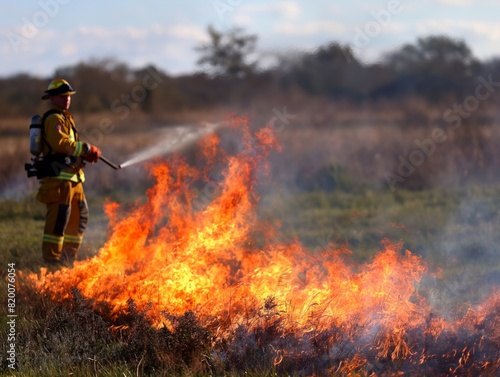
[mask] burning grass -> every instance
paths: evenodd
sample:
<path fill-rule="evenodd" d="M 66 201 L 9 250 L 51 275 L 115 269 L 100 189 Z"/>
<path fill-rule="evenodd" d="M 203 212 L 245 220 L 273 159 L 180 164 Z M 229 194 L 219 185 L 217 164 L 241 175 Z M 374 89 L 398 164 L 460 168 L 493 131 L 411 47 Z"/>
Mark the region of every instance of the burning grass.
<path fill-rule="evenodd" d="M 215 135 L 204 140 L 201 150 L 204 166 L 196 167 L 177 157 L 150 165 L 150 171 L 156 182 L 145 198 L 126 210 L 116 203 L 108 203 L 106 209 L 110 222 L 109 239 L 96 257 L 75 263 L 74 268 L 21 276 L 23 291 L 59 307 L 75 321 L 96 325 L 87 331 L 99 334 L 83 354 L 96 353 L 109 339 L 120 341 L 111 355 L 101 357 L 121 360 L 148 374 L 168 369 L 180 372 L 186 366 L 195 372 L 213 374 L 259 370 L 310 375 L 357 373 L 361 375 L 431 374 L 436 375 L 494 375 L 500 367 L 498 321 L 500 295 L 496 291 L 483 303 L 450 320 L 440 316 L 416 288 L 428 271 L 421 258 L 404 249 L 401 243 L 384 242 L 379 253 L 368 263 L 358 265 L 349 262 L 349 252 L 328 247 L 317 254 L 310 254 L 298 241 L 278 242 L 277 229 L 257 220 L 255 185 L 266 170 L 268 153 L 278 147 L 272 131 L 265 129 L 251 135 L 246 118 L 233 117 L 229 121 L 242 140 L 236 152 L 223 151 Z M 213 185 L 211 175 L 214 170 L 220 179 Z M 41 346 L 46 340 L 36 339 Z"/>

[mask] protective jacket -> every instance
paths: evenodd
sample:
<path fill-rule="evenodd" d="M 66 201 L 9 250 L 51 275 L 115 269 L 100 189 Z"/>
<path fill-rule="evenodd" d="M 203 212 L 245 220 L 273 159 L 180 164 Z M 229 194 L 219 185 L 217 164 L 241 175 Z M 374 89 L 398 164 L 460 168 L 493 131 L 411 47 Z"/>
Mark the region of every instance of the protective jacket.
<path fill-rule="evenodd" d="M 85 177 L 82 169 L 84 165 L 83 161 L 80 156 L 88 150 L 87 144 L 79 141 L 78 135 L 72 115 L 68 110 L 64 110 L 52 105 L 51 110 L 44 115 L 43 134 L 44 141 L 42 150 L 44 158 L 48 156 L 54 158 L 53 166 L 57 167 L 57 175 L 55 178 L 77 182 L 84 182 Z"/>

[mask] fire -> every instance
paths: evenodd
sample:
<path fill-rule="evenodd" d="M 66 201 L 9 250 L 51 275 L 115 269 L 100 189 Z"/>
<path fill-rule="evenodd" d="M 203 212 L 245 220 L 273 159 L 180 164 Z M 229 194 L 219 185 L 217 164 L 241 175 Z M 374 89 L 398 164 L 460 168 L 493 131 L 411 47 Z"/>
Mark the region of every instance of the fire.
<path fill-rule="evenodd" d="M 129 307 L 129 300 L 133 300 L 138 310 L 145 311 L 159 327 L 169 322 L 162 313 L 181 315 L 188 311 L 194 312 L 204 325 L 218 327 L 219 336 L 229 335 L 239 326 L 258 328 L 264 321 L 279 317 L 280 331 L 297 334 L 331 333 L 333 343 L 342 337 L 354 340 L 360 349 L 375 350 L 378 356 L 393 359 L 409 357 L 416 352 L 408 338 L 414 333 L 417 340 L 427 335 L 435 339 L 468 323 L 480 322 L 500 306 L 497 298 L 492 307 L 485 307 L 469 313 L 464 323 L 450 323 L 434 316 L 428 302 L 418 294 L 417 287 L 427 269 L 421 258 L 408 251 L 402 251 L 402 244 L 386 242 L 371 262 L 364 265 L 351 265 L 345 257 L 345 250 L 328 249 L 316 254 L 309 252 L 296 241 L 284 245 L 276 240 L 274 227 L 258 222 L 255 210 L 258 199 L 254 187 L 270 152 L 279 147 L 271 131 L 266 128 L 252 136 L 246 118 L 233 117 L 230 121 L 232 127 L 240 132 L 243 141 L 236 153 L 222 152 L 216 135 L 206 138 L 200 146 L 205 166 L 198 169 L 177 156 L 168 161 L 151 164 L 149 169 L 156 183 L 147 193 L 147 197 L 127 210 L 117 203 L 108 203 L 105 210 L 110 220 L 110 237 L 95 258 L 77 262 L 72 268 L 28 277 L 38 290 L 56 300 L 62 301 L 71 297 L 72 288 L 76 287 L 84 297 L 92 299 L 96 306 L 105 305 L 116 319 Z M 358 354 L 347 363 L 342 364 L 338 371 L 347 372 L 366 363 L 366 359 Z M 213 183 L 209 177 L 212 170 L 220 171 L 220 181 Z M 341 329 L 341 335 L 332 329 Z"/>

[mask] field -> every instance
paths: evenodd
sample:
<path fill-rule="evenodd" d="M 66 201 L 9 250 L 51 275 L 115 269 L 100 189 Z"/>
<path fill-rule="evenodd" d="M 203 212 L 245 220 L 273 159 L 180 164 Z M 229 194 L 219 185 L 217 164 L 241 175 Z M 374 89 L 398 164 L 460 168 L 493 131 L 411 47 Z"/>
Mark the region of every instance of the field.
<path fill-rule="evenodd" d="M 245 255 L 253 250 L 278 250 L 276 257 L 269 251 L 269 267 L 281 254 L 308 267 L 296 277 L 307 281 L 302 290 L 312 289 L 308 273 L 330 268 L 320 260 L 308 264 L 308 259 L 336 255 L 342 260 L 337 265 L 349 272 L 345 284 L 381 274 L 376 259 L 395 250 L 395 267 L 403 275 L 391 276 L 389 286 L 408 300 L 398 297 L 395 306 L 415 305 L 412 313 L 421 311 L 426 323 L 408 327 L 399 339 L 394 327 L 386 334 L 382 320 L 376 323 L 383 328 L 367 342 L 365 330 L 371 329 L 373 319 L 366 320 L 353 308 L 352 319 L 340 320 L 335 326 L 323 328 L 323 318 L 310 318 L 310 332 L 298 325 L 280 303 L 277 282 L 276 293 L 262 296 L 255 309 L 248 304 L 241 314 L 247 320 L 238 327 L 214 317 L 209 321 L 200 304 L 185 312 L 177 312 L 173 306 L 165 308 L 165 326 L 158 327 L 148 305 L 132 294 L 117 316 L 109 305 L 70 287 L 62 300 L 32 283 L 43 279 L 40 243 L 44 219 L 44 207 L 33 199 L 37 183 L 24 177 L 22 166 L 29 156 L 26 126 L 21 119 L 1 124 L 4 144 L 1 182 L 0 240 L 2 244 L 0 290 L 7 292 L 8 263 L 16 264 L 16 341 L 17 371 L 11 375 L 36 376 L 234 375 L 262 376 L 285 375 L 389 375 L 417 369 L 421 375 L 469 374 L 493 376 L 498 372 L 498 317 L 500 186 L 492 169 L 498 158 L 494 145 L 495 129 L 487 124 L 474 136 L 483 143 L 474 155 L 478 160 L 487 158 L 479 179 L 460 156 L 449 157 L 463 135 L 448 135 L 455 141 L 441 144 L 411 175 L 391 189 L 385 173 L 398 171 L 398 155 L 407 156 L 415 149 L 415 140 L 429 139 L 433 127 L 417 126 L 403 130 L 399 123 L 408 121 L 398 112 L 379 111 L 374 114 L 352 113 L 351 109 L 331 113 L 335 127 L 329 126 L 328 111 L 320 118 L 315 111 L 293 113 L 284 127 L 274 130 L 281 152 L 275 148 L 248 168 L 256 175 L 255 196 L 255 229 L 248 231 L 243 241 L 219 247 Z M 83 277 L 85 263 L 95 257 L 120 230 L 114 225 L 129 221 L 145 207 L 154 218 L 154 209 L 147 207 L 155 195 L 168 215 L 152 226 L 143 250 L 151 250 L 158 234 L 179 216 L 162 195 L 177 203 L 177 192 L 155 187 L 158 178 L 147 173 L 148 167 L 141 163 L 115 172 L 101 162 L 87 169 L 87 193 L 91 214 L 90 225 L 73 275 Z M 163 124 L 173 131 L 178 124 L 221 120 L 223 110 L 209 114 L 179 115 L 169 119 L 159 119 L 144 128 L 145 119 L 132 119 L 112 132 L 99 134 L 104 155 L 120 164 L 136 151 L 152 146 L 163 136 Z M 246 160 L 258 154 L 249 145 L 265 149 L 266 143 L 254 136 L 242 143 L 236 132 L 218 128 L 219 147 Z M 232 187 L 229 182 L 215 193 L 194 179 L 195 194 L 204 199 L 198 208 L 206 209 Z M 433 317 L 462 326 L 461 332 L 445 331 L 439 336 L 426 338 L 424 347 L 419 330 L 434 330 Z M 197 167 L 205 160 L 200 146 L 190 145 L 181 151 L 185 162 Z M 273 118 L 273 110 L 255 109 L 250 126 L 254 131 Z M 119 204 L 123 218 L 110 220 L 103 210 L 111 201 Z M 48 284 L 65 284 L 73 279 L 71 270 L 47 278 Z M 0 339 L 7 339 L 9 332 L 3 304 Z M 80 119 L 93 137 L 91 125 L 106 115 Z M 217 182 L 223 175 L 215 164 L 208 182 Z M 189 213 L 175 228 L 178 233 L 191 223 Z M 297 247 L 306 252 L 304 259 L 294 259 Z M 174 189 L 183 177 L 174 170 Z M 133 270 L 150 256 L 137 257 Z M 241 210 L 232 198 L 227 204 L 235 205 L 235 218 Z M 403 323 L 398 311 L 393 327 Z M 406 271 L 402 268 L 411 261 L 415 266 Z M 6 355 L 6 342 L 2 340 L 1 353 Z M 3 360 L 2 373 L 11 372 Z M 233 268 L 234 256 L 224 261 Z M 385 307 L 385 301 L 378 301 L 374 308 Z M 204 223 L 205 227 L 213 225 L 213 218 Z M 224 228 L 220 236 L 233 233 Z M 408 249 L 416 260 L 405 254 Z"/>

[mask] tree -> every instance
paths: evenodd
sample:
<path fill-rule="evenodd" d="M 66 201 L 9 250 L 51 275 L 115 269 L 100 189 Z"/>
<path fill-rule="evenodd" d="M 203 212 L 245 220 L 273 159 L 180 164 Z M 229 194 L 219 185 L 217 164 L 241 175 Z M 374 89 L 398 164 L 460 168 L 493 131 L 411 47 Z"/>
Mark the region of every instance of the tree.
<path fill-rule="evenodd" d="M 464 41 L 455 39 L 445 36 L 430 36 L 425 38 L 419 38 L 416 44 L 407 44 L 387 56 L 385 63 L 395 76 L 395 80 L 391 85 L 392 90 L 397 92 L 402 90 L 423 95 L 431 99 L 437 99 L 440 95 L 450 93 L 461 96 L 468 90 L 472 75 L 478 69 L 479 64 Z"/>
<path fill-rule="evenodd" d="M 227 76 L 231 78 L 242 78 L 246 77 L 254 72 L 257 66 L 257 60 L 250 60 L 255 51 L 257 39 L 257 35 L 248 35 L 240 28 L 233 28 L 225 33 L 218 31 L 209 25 L 208 30 L 210 41 L 195 48 L 201 55 L 196 64 L 202 66 L 209 66 L 213 74 L 217 76 Z"/>
<path fill-rule="evenodd" d="M 360 80 L 362 77 L 362 67 L 350 47 L 333 42 L 326 45 L 321 46 L 315 51 L 311 53 L 304 53 L 300 58 L 295 57 L 293 62 L 280 65 L 279 70 L 286 66 L 286 75 L 284 80 L 286 84 L 295 83 L 306 92 L 315 95 L 326 95 L 332 97 L 338 97 L 340 96 L 353 98 L 363 91 L 363 84 Z"/>
<path fill-rule="evenodd" d="M 37 78 L 28 74 L 20 73 L 5 79 L 0 79 L 0 111 L 3 116 L 11 116 L 22 115 L 27 117 L 40 110 L 40 98 L 42 93 L 47 87 L 48 81 Z"/>

